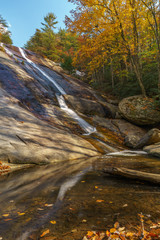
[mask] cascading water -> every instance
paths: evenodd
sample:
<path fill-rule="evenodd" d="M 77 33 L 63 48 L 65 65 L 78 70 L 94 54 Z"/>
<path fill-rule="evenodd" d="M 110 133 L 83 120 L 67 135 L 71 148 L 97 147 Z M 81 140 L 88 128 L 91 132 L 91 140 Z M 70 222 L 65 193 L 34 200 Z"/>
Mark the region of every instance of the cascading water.
<path fill-rule="evenodd" d="M 4 49 L 8 56 L 9 55 L 11 57 L 13 57 L 16 61 L 16 58 L 13 53 L 6 48 L 3 43 L 0 43 L 0 46 L 4 48 Z"/>
<path fill-rule="evenodd" d="M 96 132 L 96 128 L 92 126 L 80 117 L 71 109 L 66 105 L 64 97 L 62 96 L 66 94 L 66 93 L 61 86 L 60 86 L 55 82 L 53 78 L 52 78 L 48 75 L 42 70 L 34 63 L 29 59 L 26 56 L 23 49 L 21 48 L 19 48 L 19 50 L 23 58 L 26 59 L 27 62 L 32 65 L 32 67 L 36 68 L 37 70 L 51 82 L 52 82 L 57 89 L 60 93 L 61 94 L 56 94 L 57 99 L 60 106 L 62 110 L 63 110 L 74 119 L 78 122 L 82 129 L 85 131 L 86 135 L 89 135 L 95 132 Z"/>
<path fill-rule="evenodd" d="M 67 113 L 69 114 L 67 115 L 73 116 L 71 117 L 78 121 L 80 126 L 85 130 L 86 134 L 90 134 L 96 132 L 96 128 L 92 126 L 89 124 L 75 113 L 72 109 L 68 108 L 68 106 L 67 106 L 64 98 L 63 95 L 60 95 L 56 94 L 57 99 L 62 110 L 63 110 Z"/>

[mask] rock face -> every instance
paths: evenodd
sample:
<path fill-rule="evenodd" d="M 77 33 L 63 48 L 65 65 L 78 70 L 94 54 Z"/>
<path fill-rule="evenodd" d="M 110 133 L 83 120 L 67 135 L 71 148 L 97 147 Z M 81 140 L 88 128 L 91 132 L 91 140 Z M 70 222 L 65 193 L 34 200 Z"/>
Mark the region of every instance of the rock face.
<path fill-rule="evenodd" d="M 160 111 L 157 110 L 152 99 L 146 98 L 148 99 L 141 97 L 143 96 L 135 96 L 127 98 L 126 98 L 122 100 L 119 104 L 119 110 L 122 116 L 129 121 L 138 125 L 152 125 L 156 124 L 160 122 Z"/>
<path fill-rule="evenodd" d="M 10 57 L 5 53 L 0 51 L 0 124 L 1 128 L 0 135 L 0 159 L 6 161 L 13 163 L 33 163 L 40 164 L 61 161 L 78 159 L 98 155 L 98 151 L 86 140 L 74 134 L 75 133 L 85 133 L 74 120 L 63 111 L 59 107 L 55 94 L 57 91 L 52 83 L 37 71 L 30 66 L 22 57 L 17 47 L 10 49 L 17 59 L 16 61 Z M 82 91 L 75 85 L 70 83 L 50 69 L 44 64 L 43 66 L 38 66 L 42 69 L 50 76 L 57 81 L 69 92 L 79 93 Z M 82 87 L 86 92 L 88 94 L 87 88 Z"/>
<path fill-rule="evenodd" d="M 0 135 L 0 158 L 4 160 L 8 161 L 12 163 L 34 163 L 38 164 L 69 160 L 87 157 L 96 155 L 97 153 L 96 149 L 87 141 L 73 134 L 50 125 L 45 122 L 38 119 L 33 114 L 22 108 L 18 105 L 18 101 L 14 98 L 9 96 L 4 90 L 0 90 L 0 124 L 1 128 Z"/>
<path fill-rule="evenodd" d="M 106 114 L 103 108 L 100 104 L 95 101 L 82 98 L 69 95 L 66 95 L 64 96 L 69 105 L 74 109 L 74 110 L 87 115 L 96 115 L 104 117 Z"/>
<path fill-rule="evenodd" d="M 134 148 L 137 144 L 138 141 L 145 135 L 146 131 L 146 130 L 143 129 L 130 123 L 125 120 L 121 119 L 107 119 L 96 116 L 94 117 L 93 118 L 93 122 L 94 122 L 96 126 L 100 126 L 106 128 L 111 131 L 115 133 L 119 136 L 121 136 L 124 140 L 125 145 L 129 147 Z"/>

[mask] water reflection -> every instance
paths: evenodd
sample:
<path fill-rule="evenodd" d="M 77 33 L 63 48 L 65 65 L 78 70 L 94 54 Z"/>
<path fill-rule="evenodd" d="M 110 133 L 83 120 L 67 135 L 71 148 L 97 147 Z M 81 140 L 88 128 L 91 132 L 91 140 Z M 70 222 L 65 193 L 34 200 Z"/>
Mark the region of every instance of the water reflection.
<path fill-rule="evenodd" d="M 63 239 L 80 239 L 80 235 L 83 235 L 84 229 L 99 229 L 106 228 L 106 225 L 110 227 L 116 219 L 123 224 L 127 221 L 130 225 L 137 221 L 137 215 L 141 210 L 145 214 L 150 214 L 155 220 L 160 212 L 160 206 L 159 197 L 160 191 L 159 187 L 147 184 L 143 184 L 143 182 L 127 181 L 121 178 L 112 177 L 108 175 L 104 175 L 101 170 L 106 165 L 114 164 L 118 166 L 125 165 L 130 168 L 143 169 L 146 171 L 160 171 L 160 162 L 155 159 L 139 156 L 127 157 L 107 156 L 106 158 L 96 159 L 98 158 L 83 159 L 58 163 L 52 165 L 36 167 L 5 176 L 0 179 L 0 213 L 0 236 L 5 240 L 10 240 L 17 239 L 21 240 L 30 239 L 29 236 L 35 232 L 37 236 L 33 239 L 38 239 L 42 229 L 50 229 L 50 233 L 57 239 L 61 239 L 62 235 L 68 232 L 75 228 L 79 228 L 77 237 L 75 232 Z M 56 221 L 55 226 L 50 223 L 51 219 Z M 96 202 L 99 199 L 104 200 L 100 203 Z"/>

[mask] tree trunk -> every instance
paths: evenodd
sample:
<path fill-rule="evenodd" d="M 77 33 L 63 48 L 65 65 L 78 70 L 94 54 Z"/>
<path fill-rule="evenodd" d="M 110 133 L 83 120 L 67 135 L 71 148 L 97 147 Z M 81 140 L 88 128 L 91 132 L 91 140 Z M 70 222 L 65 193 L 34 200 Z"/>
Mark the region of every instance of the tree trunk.
<path fill-rule="evenodd" d="M 140 68 L 139 60 L 137 56 L 131 56 L 131 60 L 134 70 L 135 73 L 140 87 L 141 89 L 142 94 L 145 98 L 147 96 L 146 93 L 145 88 L 142 81 L 142 77 L 141 73 Z"/>
<path fill-rule="evenodd" d="M 111 175 L 121 176 L 132 179 L 141 180 L 142 180 L 158 184 L 160 184 L 160 174 L 156 174 L 144 172 L 133 170 L 125 168 L 108 167 L 107 167 L 103 169 L 103 172 L 106 173 L 113 174 Z"/>
<path fill-rule="evenodd" d="M 113 90 L 115 86 L 114 79 L 113 67 L 113 63 L 111 58 L 111 74 L 112 84 L 112 88 Z"/>

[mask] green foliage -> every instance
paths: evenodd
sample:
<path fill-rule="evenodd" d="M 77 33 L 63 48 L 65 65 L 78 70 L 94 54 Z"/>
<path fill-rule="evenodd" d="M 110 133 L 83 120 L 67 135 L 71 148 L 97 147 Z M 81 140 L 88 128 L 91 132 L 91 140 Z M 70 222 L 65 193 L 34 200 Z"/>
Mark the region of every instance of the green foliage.
<path fill-rule="evenodd" d="M 44 18 L 44 23 L 40 23 L 45 27 L 41 29 L 45 32 L 49 30 L 52 30 L 56 28 L 55 25 L 59 22 L 54 20 L 56 20 L 56 15 L 55 17 L 54 13 L 48 13 Z"/>
<path fill-rule="evenodd" d="M 26 48 L 37 53 L 50 59 L 57 62 L 61 62 L 62 66 L 63 67 L 70 72 L 72 72 L 73 68 L 72 61 L 75 52 L 78 47 L 78 45 L 77 36 L 63 29 L 60 29 L 57 34 L 54 31 L 55 28 L 57 23 L 55 15 L 52 13 L 48 13 L 44 18 L 43 28 L 39 29 L 38 30 L 37 28 L 35 33 L 26 44 L 25 47 Z"/>
<path fill-rule="evenodd" d="M 62 65 L 61 63 L 62 68 L 64 68 L 64 69 L 69 71 L 71 74 L 74 68 L 72 64 L 73 61 L 71 56 L 64 56 L 63 61 Z"/>
<path fill-rule="evenodd" d="M 8 44 L 12 44 L 11 33 L 7 28 L 8 28 L 8 23 L 7 25 L 6 19 L 5 21 L 1 15 L 0 16 L 0 42 L 2 42 Z"/>

